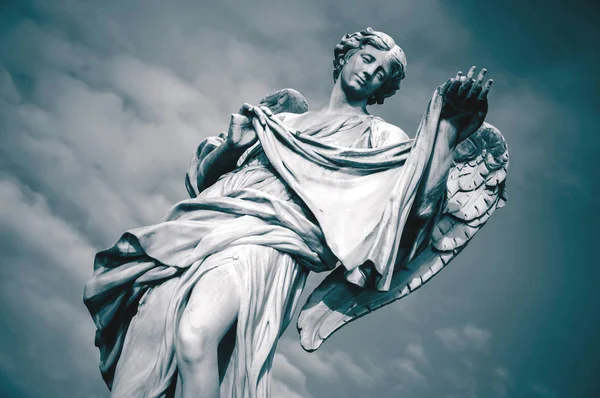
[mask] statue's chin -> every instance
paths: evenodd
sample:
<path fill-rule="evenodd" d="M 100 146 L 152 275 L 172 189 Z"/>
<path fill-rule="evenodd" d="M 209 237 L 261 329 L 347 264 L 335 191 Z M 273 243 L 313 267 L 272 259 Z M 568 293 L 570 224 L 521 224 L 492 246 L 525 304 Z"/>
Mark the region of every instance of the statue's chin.
<path fill-rule="evenodd" d="M 369 98 L 371 94 L 365 92 L 364 88 L 357 82 L 353 80 L 349 81 L 343 80 L 341 86 L 343 92 L 348 100 L 355 102 L 361 101 Z"/>
<path fill-rule="evenodd" d="M 366 100 L 368 100 L 369 96 L 370 95 L 365 95 L 365 94 L 362 90 L 358 89 L 348 89 L 350 90 L 345 90 L 344 92 L 348 101 L 353 102 L 358 102 Z"/>

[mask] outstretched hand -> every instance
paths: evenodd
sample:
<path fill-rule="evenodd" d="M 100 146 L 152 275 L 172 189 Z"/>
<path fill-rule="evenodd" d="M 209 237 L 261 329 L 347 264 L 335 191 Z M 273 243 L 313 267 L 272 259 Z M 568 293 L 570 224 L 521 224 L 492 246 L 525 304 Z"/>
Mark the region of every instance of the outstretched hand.
<path fill-rule="evenodd" d="M 489 79 L 484 84 L 484 78 L 487 72 L 485 68 L 481 70 L 476 79 L 473 78 L 475 73 L 476 67 L 472 66 L 465 77 L 460 71 L 455 77 L 448 80 L 443 86 L 439 87 L 439 93 L 444 98 L 444 102 L 441 117 L 447 120 L 458 130 L 458 134 L 456 144 L 460 143 L 474 132 L 482 125 L 488 110 L 488 103 L 487 96 L 494 80 Z"/>

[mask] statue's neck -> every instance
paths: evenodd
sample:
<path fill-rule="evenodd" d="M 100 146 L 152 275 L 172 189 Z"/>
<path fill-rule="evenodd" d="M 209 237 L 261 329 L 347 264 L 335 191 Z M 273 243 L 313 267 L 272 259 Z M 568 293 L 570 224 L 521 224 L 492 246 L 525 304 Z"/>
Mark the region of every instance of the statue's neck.
<path fill-rule="evenodd" d="M 354 115 L 363 115 L 368 114 L 366 109 L 367 103 L 367 99 L 352 100 L 346 95 L 341 86 L 341 79 L 338 79 L 334 85 L 328 105 L 320 111 L 325 114 Z"/>

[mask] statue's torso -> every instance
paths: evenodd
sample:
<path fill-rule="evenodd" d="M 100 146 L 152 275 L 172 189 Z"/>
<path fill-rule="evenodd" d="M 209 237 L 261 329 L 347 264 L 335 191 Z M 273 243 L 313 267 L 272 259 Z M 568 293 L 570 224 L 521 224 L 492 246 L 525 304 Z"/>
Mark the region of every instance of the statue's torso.
<path fill-rule="evenodd" d="M 378 117 L 370 115 L 328 115 L 318 112 L 309 112 L 302 114 L 282 114 L 279 118 L 289 128 L 303 134 L 307 134 L 330 145 L 353 148 L 372 148 L 395 144 L 406 139 L 406 135 L 399 128 L 387 123 Z M 229 196 L 243 189 L 254 189 L 273 196 L 280 200 L 285 201 L 309 218 L 313 218 L 308 209 L 292 189 L 279 177 L 262 150 L 252 152 L 242 163 L 240 167 L 222 177 L 214 184 L 202 193 L 201 197 L 212 197 Z"/>

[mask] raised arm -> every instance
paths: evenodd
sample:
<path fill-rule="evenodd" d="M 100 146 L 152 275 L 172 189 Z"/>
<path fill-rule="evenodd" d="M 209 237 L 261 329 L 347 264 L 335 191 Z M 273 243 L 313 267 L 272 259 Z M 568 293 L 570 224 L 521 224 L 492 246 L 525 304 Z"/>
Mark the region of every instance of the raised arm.
<path fill-rule="evenodd" d="M 482 82 L 487 71 L 483 68 L 477 78 L 473 78 L 475 71 L 474 65 L 465 77 L 459 71 L 455 78 L 450 79 L 438 89 L 444 100 L 437 137 L 431 159 L 423 177 L 423 181 L 417 195 L 413 212 L 413 216 L 427 221 L 434 212 L 443 195 L 445 189 L 449 171 L 453 163 L 453 153 L 456 146 L 466 139 L 483 124 L 488 109 L 487 96 L 493 80 Z"/>
<path fill-rule="evenodd" d="M 334 332 L 345 325 L 409 294 L 422 286 L 442 269 L 460 253 L 487 221 L 497 208 L 503 207 L 506 200 L 505 184 L 508 162 L 508 153 L 505 141 L 501 133 L 491 125 L 482 123 L 487 111 L 487 95 L 492 81 L 482 84 L 484 72 L 474 81 L 470 82 L 474 67 L 465 78 L 460 73 L 438 90 L 443 99 L 442 109 L 428 167 L 421 177 L 419 190 L 403 233 L 401 242 L 402 260 L 393 275 L 388 292 L 361 288 L 347 281 L 345 267 L 339 267 L 329 274 L 308 298 L 298 317 L 297 328 L 300 334 L 302 347 L 307 351 L 314 351 Z M 404 249 L 415 250 L 414 255 L 409 257 Z M 439 111 L 439 98 L 436 93 L 435 98 Z M 426 242 L 419 238 L 429 238 Z"/>

